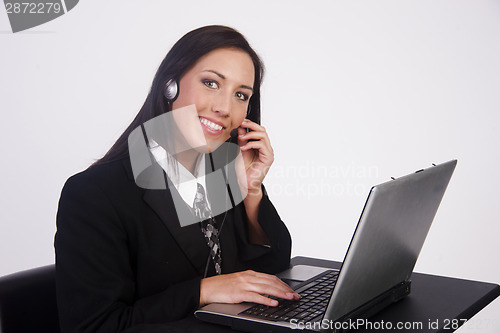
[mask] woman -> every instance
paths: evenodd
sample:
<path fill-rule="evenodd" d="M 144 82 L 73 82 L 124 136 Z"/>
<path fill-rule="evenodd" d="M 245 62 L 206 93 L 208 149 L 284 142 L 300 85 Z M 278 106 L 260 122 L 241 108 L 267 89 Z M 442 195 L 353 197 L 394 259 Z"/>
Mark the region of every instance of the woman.
<path fill-rule="evenodd" d="M 299 299 L 296 293 L 272 274 L 289 267 L 291 241 L 288 231 L 265 193 L 262 182 L 273 160 L 273 152 L 266 130 L 260 125 L 260 87 L 263 71 L 261 61 L 242 35 L 231 28 L 220 26 L 207 26 L 188 33 L 173 46 L 159 67 L 144 105 L 134 120 L 103 158 L 84 171 L 69 178 L 62 190 L 57 217 L 57 231 L 55 239 L 58 304 L 62 331 L 117 332 L 142 323 L 162 323 L 185 317 L 202 305 L 213 302 L 234 303 L 248 301 L 274 306 L 278 303 L 263 294 L 285 299 Z M 240 148 L 247 194 L 242 203 L 219 215 L 210 212 L 210 204 L 219 193 L 211 187 L 208 174 L 215 170 L 212 156 L 229 154 L 223 141 L 234 141 Z M 174 115 L 171 127 L 173 134 L 165 139 L 148 137 L 147 144 L 157 170 L 166 175 L 168 189 L 141 188 L 138 184 L 127 141 L 135 129 L 143 129 L 148 122 L 169 114 Z M 208 199 L 206 221 L 183 226 L 175 201 L 183 204 L 187 211 L 199 214 L 199 196 L 206 188 Z M 194 144 L 175 114 L 183 116 L 188 109 L 195 110 L 198 126 L 206 145 L 201 148 Z M 191 178 L 185 184 L 174 179 L 179 175 Z M 236 170 L 226 170 L 228 179 L 236 174 Z"/>

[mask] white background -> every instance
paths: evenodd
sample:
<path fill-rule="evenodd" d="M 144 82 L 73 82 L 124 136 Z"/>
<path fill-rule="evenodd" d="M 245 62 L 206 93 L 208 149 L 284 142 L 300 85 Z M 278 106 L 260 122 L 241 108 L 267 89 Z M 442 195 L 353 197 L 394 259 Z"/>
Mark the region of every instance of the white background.
<path fill-rule="evenodd" d="M 415 271 L 469 279 L 500 283 L 498 206 L 500 202 L 499 152 L 500 132 L 500 1 L 471 0 L 287 1 L 127 1 L 82 1 L 67 14 L 51 22 L 24 32 L 12 34 L 5 10 L 0 9 L 0 153 L 0 275 L 54 263 L 53 240 L 58 199 L 65 180 L 103 155 L 134 117 L 145 99 L 157 67 L 172 44 L 186 32 L 206 24 L 223 24 L 237 28 L 246 36 L 265 62 L 267 70 L 263 88 L 263 124 L 268 130 L 275 152 L 275 163 L 266 181 L 271 198 L 292 233 L 293 254 L 342 260 L 370 186 L 430 165 L 456 158 L 459 162 L 418 261 Z M 500 303 L 498 299 L 463 327 L 460 331 L 498 332 L 500 328 Z"/>

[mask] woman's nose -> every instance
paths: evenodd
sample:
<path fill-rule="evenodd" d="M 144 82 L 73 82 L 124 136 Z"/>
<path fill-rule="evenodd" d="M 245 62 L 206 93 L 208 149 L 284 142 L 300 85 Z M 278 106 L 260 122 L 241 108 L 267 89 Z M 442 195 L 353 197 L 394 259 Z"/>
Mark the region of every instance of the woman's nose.
<path fill-rule="evenodd" d="M 219 94 L 214 98 L 212 107 L 212 111 L 217 113 L 221 116 L 225 117 L 229 115 L 230 114 L 231 102 L 231 98 L 232 97 L 227 94 L 223 93 Z"/>

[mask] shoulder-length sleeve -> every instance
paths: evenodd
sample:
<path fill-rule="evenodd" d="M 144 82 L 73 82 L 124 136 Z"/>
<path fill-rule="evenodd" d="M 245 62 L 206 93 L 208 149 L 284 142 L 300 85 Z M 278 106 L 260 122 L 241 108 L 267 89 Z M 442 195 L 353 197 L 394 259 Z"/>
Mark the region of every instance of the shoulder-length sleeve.
<path fill-rule="evenodd" d="M 156 294 L 143 298 L 137 298 L 137 292 L 135 269 L 129 244 L 130 237 L 109 195 L 85 172 L 69 178 L 62 191 L 57 216 L 57 230 L 55 238 L 57 299 L 62 332 L 118 332 L 141 323 L 160 323 L 179 319 L 194 311 L 199 305 L 200 278 L 191 279 L 171 286 Z"/>

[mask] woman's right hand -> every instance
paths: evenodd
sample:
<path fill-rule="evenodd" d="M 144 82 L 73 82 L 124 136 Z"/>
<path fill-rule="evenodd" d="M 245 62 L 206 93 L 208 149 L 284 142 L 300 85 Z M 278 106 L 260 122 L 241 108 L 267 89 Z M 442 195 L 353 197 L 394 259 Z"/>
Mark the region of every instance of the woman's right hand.
<path fill-rule="evenodd" d="M 301 297 L 295 292 L 285 283 L 276 276 L 248 270 L 241 272 L 214 276 L 202 279 L 200 287 L 200 307 L 210 303 L 231 303 L 250 302 L 262 304 L 270 306 L 277 306 L 279 302 L 262 295 L 267 295 L 288 300 L 297 300 Z"/>

